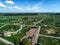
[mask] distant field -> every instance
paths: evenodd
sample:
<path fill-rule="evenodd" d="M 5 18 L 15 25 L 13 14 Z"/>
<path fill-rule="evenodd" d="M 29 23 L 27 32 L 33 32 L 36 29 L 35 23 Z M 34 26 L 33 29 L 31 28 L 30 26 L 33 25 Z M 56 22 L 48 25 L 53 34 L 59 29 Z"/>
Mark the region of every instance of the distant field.
<path fill-rule="evenodd" d="M 33 24 L 33 22 L 36 22 L 42 19 L 44 16 L 38 15 L 39 16 L 34 15 L 36 16 L 29 15 L 31 16 L 0 16 L 0 24 L 3 24 L 1 23 L 6 24 L 14 24 L 15 23 L 20 24 L 20 23 L 24 24 L 29 25 Z"/>
<path fill-rule="evenodd" d="M 48 25 L 58 27 L 60 27 L 60 15 L 44 15 L 48 17 L 41 23 L 36 24 L 39 25 L 43 25 L 41 24 L 45 25 Z"/>

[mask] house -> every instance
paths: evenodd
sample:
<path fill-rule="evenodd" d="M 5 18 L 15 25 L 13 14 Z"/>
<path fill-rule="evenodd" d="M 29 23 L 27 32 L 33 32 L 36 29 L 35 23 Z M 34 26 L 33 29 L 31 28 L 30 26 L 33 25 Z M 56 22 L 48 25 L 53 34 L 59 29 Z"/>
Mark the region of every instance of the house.
<path fill-rule="evenodd" d="M 13 32 L 9 31 L 4 31 L 4 36 L 10 37 Z"/>

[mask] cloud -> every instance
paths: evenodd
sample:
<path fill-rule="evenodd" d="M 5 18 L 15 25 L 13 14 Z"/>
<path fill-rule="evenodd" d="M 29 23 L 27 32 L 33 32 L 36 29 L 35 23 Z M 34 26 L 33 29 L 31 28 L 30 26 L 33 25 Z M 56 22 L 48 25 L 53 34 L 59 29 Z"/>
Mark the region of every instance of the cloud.
<path fill-rule="evenodd" d="M 42 1 L 36 4 L 37 5 L 41 5 L 47 0 L 42 0 Z"/>
<path fill-rule="evenodd" d="M 26 8 L 26 10 L 35 12 L 39 12 L 40 10 L 40 5 L 43 3 L 41 2 L 40 2 L 36 4 L 31 7 L 29 4 Z"/>
<path fill-rule="evenodd" d="M 13 8 L 21 10 L 23 8 L 17 7 L 19 6 L 14 6 Z"/>
<path fill-rule="evenodd" d="M 40 6 L 36 5 L 31 8 L 34 10 L 39 11 L 40 10 Z"/>
<path fill-rule="evenodd" d="M 9 0 L 4 1 L 8 4 L 14 4 L 14 2 L 10 0 Z"/>
<path fill-rule="evenodd" d="M 40 11 L 40 6 L 35 5 L 31 7 L 29 6 L 25 9 L 29 11 L 35 11 L 33 12 L 38 11 Z"/>
<path fill-rule="evenodd" d="M 26 10 L 36 12 L 40 12 L 41 6 L 46 0 L 42 0 L 42 1 L 36 4 L 31 7 L 30 5 L 27 6 Z"/>
<path fill-rule="evenodd" d="M 0 3 L 0 7 L 6 7 L 1 1 Z"/>
<path fill-rule="evenodd" d="M 23 9 L 17 6 L 12 6 L 14 7 L 7 7 L 10 9 L 14 9 L 21 10 Z"/>
<path fill-rule="evenodd" d="M 40 12 L 41 8 L 41 5 L 46 1 L 44 0 L 40 2 L 33 5 L 28 5 L 25 7 L 20 7 L 16 6 L 8 7 L 10 9 L 17 9 L 18 11 L 21 10 L 21 12 Z"/>
<path fill-rule="evenodd" d="M 25 10 L 31 10 L 33 9 L 29 6 L 31 5 L 28 5 Z"/>

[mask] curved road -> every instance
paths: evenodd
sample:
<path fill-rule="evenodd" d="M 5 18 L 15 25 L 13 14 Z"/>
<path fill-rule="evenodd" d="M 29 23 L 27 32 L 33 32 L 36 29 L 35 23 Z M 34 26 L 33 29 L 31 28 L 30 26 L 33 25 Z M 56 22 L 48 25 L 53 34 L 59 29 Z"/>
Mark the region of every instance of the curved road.
<path fill-rule="evenodd" d="M 0 41 L 1 41 L 9 45 L 9 44 L 14 45 L 12 42 L 8 41 L 7 40 L 0 37 Z"/>

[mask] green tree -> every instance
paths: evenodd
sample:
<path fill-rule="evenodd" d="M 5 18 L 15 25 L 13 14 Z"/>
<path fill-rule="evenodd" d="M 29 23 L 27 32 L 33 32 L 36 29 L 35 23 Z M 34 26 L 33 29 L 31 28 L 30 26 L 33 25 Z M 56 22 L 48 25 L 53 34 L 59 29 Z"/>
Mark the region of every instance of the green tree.
<path fill-rule="evenodd" d="M 22 43 L 25 45 L 30 42 L 29 39 L 25 38 L 26 39 L 23 39 Z"/>

